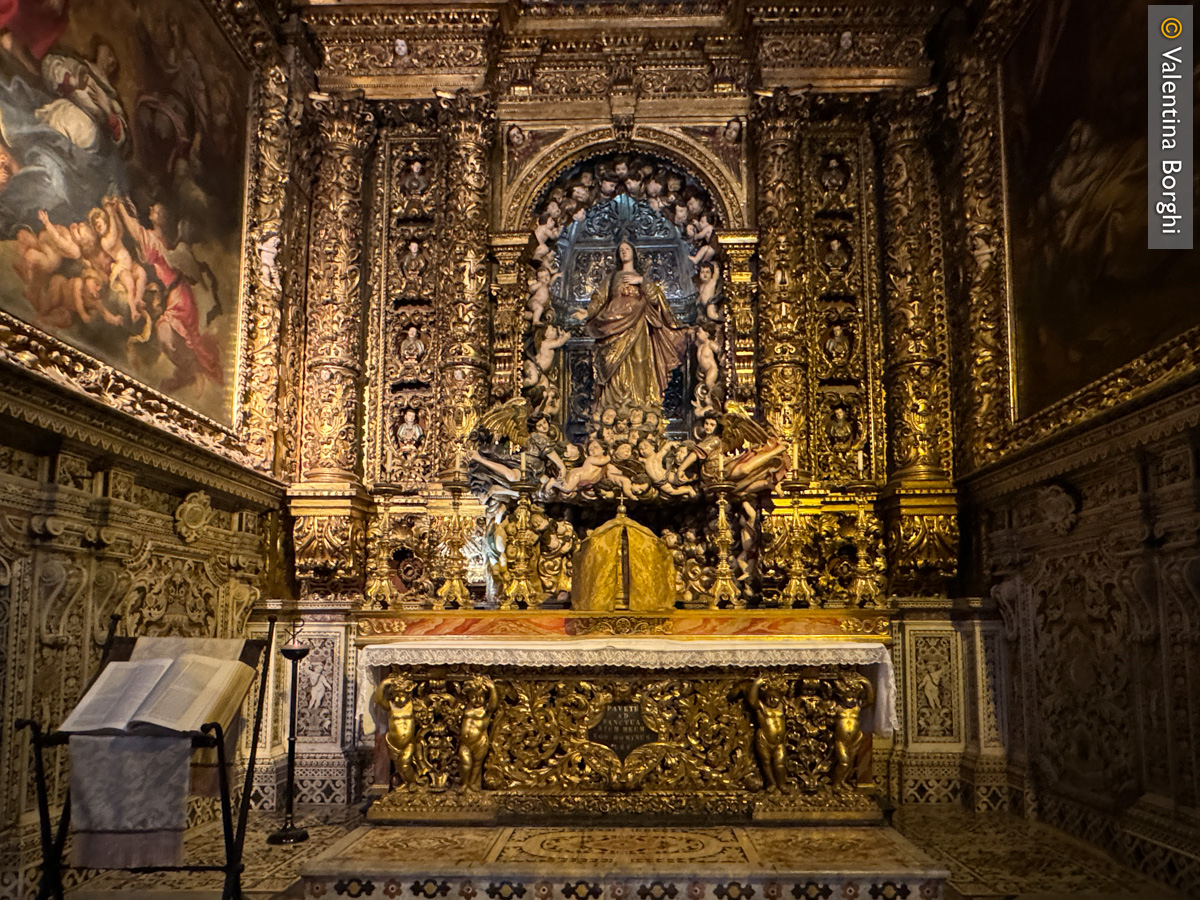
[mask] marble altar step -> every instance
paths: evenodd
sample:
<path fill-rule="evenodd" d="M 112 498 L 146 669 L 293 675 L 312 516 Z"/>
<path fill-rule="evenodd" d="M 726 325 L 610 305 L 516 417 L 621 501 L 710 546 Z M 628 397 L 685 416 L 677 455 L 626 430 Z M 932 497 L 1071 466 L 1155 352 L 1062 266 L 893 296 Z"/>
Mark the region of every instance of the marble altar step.
<path fill-rule="evenodd" d="M 668 900 L 842 900 L 942 900 L 948 871 L 892 828 L 884 827 L 733 827 L 607 828 L 368 826 L 360 827 L 300 868 L 303 897 L 393 897 L 459 900 Z"/>

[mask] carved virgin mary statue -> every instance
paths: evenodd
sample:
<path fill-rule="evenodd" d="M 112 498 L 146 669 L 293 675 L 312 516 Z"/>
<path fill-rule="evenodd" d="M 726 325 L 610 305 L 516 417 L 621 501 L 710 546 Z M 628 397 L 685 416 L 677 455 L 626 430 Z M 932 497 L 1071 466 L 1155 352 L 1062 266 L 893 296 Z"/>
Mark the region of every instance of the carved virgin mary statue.
<path fill-rule="evenodd" d="M 593 358 L 597 388 L 594 410 L 597 414 L 605 409 L 638 406 L 661 409 L 665 390 L 671 374 L 682 362 L 687 348 L 687 333 L 670 310 L 661 287 L 646 280 L 638 270 L 636 250 L 627 240 L 619 240 L 617 250 L 618 267 L 609 280 L 607 293 L 598 290 L 587 309 L 585 331 L 596 341 Z"/>

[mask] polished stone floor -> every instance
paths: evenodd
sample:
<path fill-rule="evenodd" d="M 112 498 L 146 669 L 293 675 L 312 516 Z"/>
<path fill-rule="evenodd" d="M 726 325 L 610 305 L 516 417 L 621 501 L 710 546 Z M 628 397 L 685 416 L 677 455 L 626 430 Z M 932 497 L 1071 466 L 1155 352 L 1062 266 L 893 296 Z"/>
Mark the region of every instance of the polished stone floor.
<path fill-rule="evenodd" d="M 629 875 L 628 886 L 609 877 L 603 894 L 619 899 L 625 891 L 631 900 L 698 900 L 701 895 L 738 900 L 805 900 L 803 885 L 780 892 L 770 873 L 793 871 L 836 871 L 852 858 L 878 870 L 896 872 L 939 869 L 949 873 L 944 894 L 950 900 L 1053 900 L 1180 900 L 1184 898 L 1054 829 L 1001 813 L 972 814 L 953 807 L 913 806 L 897 811 L 895 829 L 717 827 L 705 828 L 364 827 L 356 811 L 323 809 L 299 816 L 312 835 L 308 843 L 290 847 L 269 847 L 264 839 L 277 823 L 269 814 L 253 814 L 248 832 L 244 886 L 249 896 L 263 900 L 308 896 L 444 897 L 448 900 L 472 900 L 475 890 L 465 879 L 462 885 L 395 880 L 370 885 L 349 875 L 356 867 L 402 857 L 409 872 L 434 862 L 446 872 L 474 873 L 480 900 L 497 892 L 497 900 L 550 900 L 542 886 L 554 881 L 554 897 L 571 886 L 557 883 L 583 870 Z M 132 875 L 110 871 L 91 880 L 70 896 L 76 898 L 148 900 L 158 896 L 180 900 L 213 896 L 220 877 L 177 874 Z M 216 861 L 221 857 L 221 832 L 214 822 L 191 830 L 186 847 L 191 861 Z M 836 900 L 871 897 L 879 883 L 857 882 L 851 871 L 825 895 L 825 886 L 814 882 L 810 892 Z M 347 877 L 328 879 L 328 892 L 300 884 L 300 873 L 324 855 L 327 873 L 342 865 Z M 546 873 L 523 897 L 513 891 L 521 884 L 503 873 Z M 672 874 L 679 884 L 637 878 L 638 873 Z M 923 900 L 915 889 L 910 900 Z"/>

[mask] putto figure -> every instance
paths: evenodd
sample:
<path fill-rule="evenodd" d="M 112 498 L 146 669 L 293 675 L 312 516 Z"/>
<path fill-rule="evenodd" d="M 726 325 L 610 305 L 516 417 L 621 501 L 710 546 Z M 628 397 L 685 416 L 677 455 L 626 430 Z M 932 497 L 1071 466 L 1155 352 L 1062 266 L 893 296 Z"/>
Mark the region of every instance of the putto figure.
<path fill-rule="evenodd" d="M 659 409 L 671 374 L 682 362 L 688 343 L 687 331 L 681 326 L 668 306 L 661 287 L 646 280 L 637 267 L 637 254 L 632 244 L 623 239 L 618 241 L 617 256 L 620 265 L 611 277 L 606 294 L 597 293 L 588 308 L 585 331 L 596 340 L 594 360 L 597 389 L 594 409 L 616 408 L 624 404 L 636 404 Z"/>

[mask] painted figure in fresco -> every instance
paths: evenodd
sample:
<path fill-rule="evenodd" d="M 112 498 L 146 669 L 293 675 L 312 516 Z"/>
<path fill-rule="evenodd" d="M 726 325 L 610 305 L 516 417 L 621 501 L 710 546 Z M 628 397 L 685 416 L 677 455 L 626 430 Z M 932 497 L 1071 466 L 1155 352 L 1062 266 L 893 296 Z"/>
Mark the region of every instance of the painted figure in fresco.
<path fill-rule="evenodd" d="M 169 246 L 163 234 L 168 224 L 166 209 L 159 203 L 150 206 L 150 227 L 142 225 L 131 202 L 108 198 L 107 208 L 118 216 L 137 246 L 141 261 L 152 268 L 165 289 L 165 309 L 156 324 L 156 335 L 163 352 L 175 366 L 175 373 L 163 381 L 162 389 L 170 393 L 191 384 L 201 375 L 218 386 L 224 384 L 224 373 L 221 366 L 219 349 L 213 337 L 200 331 L 199 312 L 193 288 L 201 276 L 200 265 L 187 247 L 180 245 Z M 189 278 L 183 268 L 191 269 L 196 278 Z"/>
<path fill-rule="evenodd" d="M 38 61 L 43 59 L 53 45 L 66 30 L 69 16 L 67 0 L 0 0 L 0 48 L 36 75 L 39 70 Z"/>
<path fill-rule="evenodd" d="M 41 59 L 40 72 L 46 89 L 59 97 L 38 110 L 38 117 L 82 148 L 94 147 L 103 136 L 117 146 L 124 144 L 129 134 L 128 118 L 112 83 L 119 71 L 118 61 L 111 46 L 102 42 L 96 45 L 92 61 L 64 53 L 50 53 Z"/>
<path fill-rule="evenodd" d="M 617 250 L 619 267 L 611 276 L 606 295 L 596 294 L 588 308 L 585 327 L 587 334 L 595 339 L 594 364 L 598 391 L 594 408 L 618 407 L 626 403 L 661 408 L 664 392 L 671 374 L 682 362 L 688 336 L 669 308 L 661 288 L 645 280 L 637 268 L 636 249 L 627 241 L 620 239 Z"/>
<path fill-rule="evenodd" d="M 134 261 L 124 242 L 124 233 L 120 222 L 113 214 L 111 208 L 95 208 L 88 217 L 98 237 L 101 247 L 111 260 L 108 276 L 109 286 L 115 296 L 122 299 L 128 308 L 131 322 L 135 324 L 146 314 L 143 299 L 147 281 L 145 269 Z"/>

